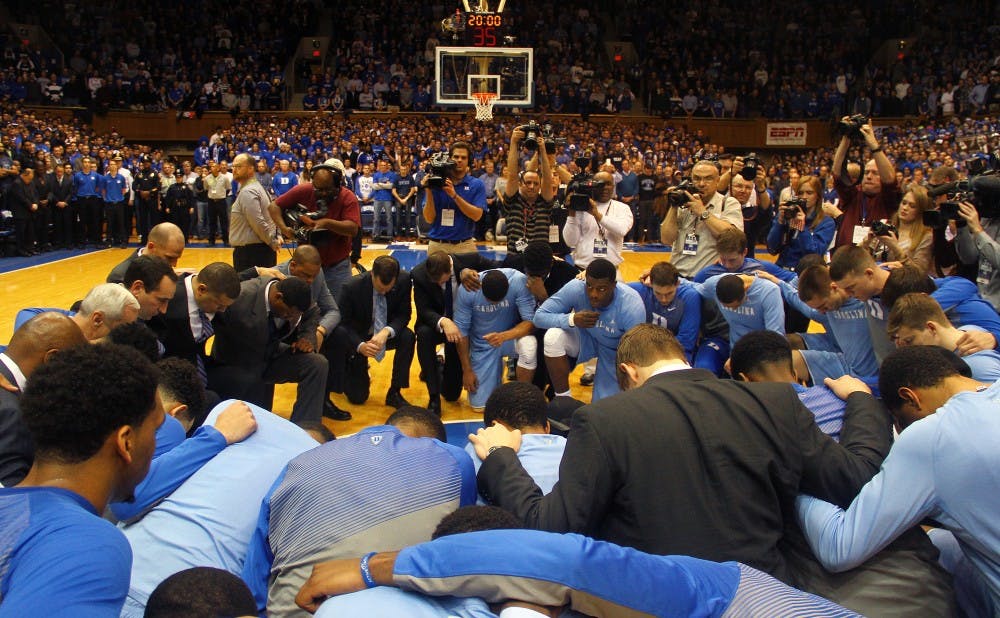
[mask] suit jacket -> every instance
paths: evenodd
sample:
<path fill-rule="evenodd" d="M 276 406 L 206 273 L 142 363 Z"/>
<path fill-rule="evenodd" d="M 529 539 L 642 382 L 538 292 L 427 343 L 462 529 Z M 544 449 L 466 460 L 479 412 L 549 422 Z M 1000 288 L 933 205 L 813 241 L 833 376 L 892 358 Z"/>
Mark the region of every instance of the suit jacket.
<path fill-rule="evenodd" d="M 426 263 L 422 262 L 412 272 L 414 302 L 417 310 L 417 325 L 421 324 L 436 328 L 439 321 L 444 315 L 444 291 L 436 282 L 432 281 L 427 271 Z M 499 267 L 499 263 L 492 261 L 475 251 L 475 253 L 455 254 L 451 255 L 453 267 L 453 277 L 460 283 L 460 274 L 462 270 L 468 268 L 478 271 Z"/>
<path fill-rule="evenodd" d="M 353 277 L 343 285 L 337 298 L 337 302 L 341 312 L 341 323 L 349 338 L 350 349 L 356 350 L 359 345 L 370 338 L 373 333 L 373 291 L 372 274 L 370 271 Z M 407 327 L 411 317 L 411 280 L 408 272 L 401 270 L 394 286 L 386 295 L 387 309 L 387 326 L 391 327 L 397 334 Z"/>
<path fill-rule="evenodd" d="M 240 296 L 224 313 L 217 314 L 214 321 L 215 335 L 211 358 L 219 364 L 242 367 L 253 373 L 262 373 L 272 358 L 278 355 L 283 346 L 291 343 L 298 339 L 302 323 L 300 320 L 299 329 L 287 330 L 280 339 L 273 337 L 265 299 L 267 284 L 275 279 L 262 277 L 242 282 Z"/>
<path fill-rule="evenodd" d="M 39 203 L 38 197 L 36 194 L 34 183 L 26 184 L 18 176 L 10 186 L 6 194 L 6 202 L 12 213 L 14 219 L 28 219 L 32 216 L 31 205 Z"/>
<path fill-rule="evenodd" d="M 72 179 L 70 175 L 64 174 L 61 183 L 56 177 L 54 173 L 49 173 L 47 176 L 50 205 L 55 206 L 56 202 L 65 202 L 68 204 L 71 200 L 73 188 Z"/>
<path fill-rule="evenodd" d="M 206 358 L 205 345 L 196 341 L 192 332 L 188 310 L 188 296 L 185 281 L 192 274 L 184 273 L 178 280 L 174 297 L 169 303 L 165 314 L 155 316 L 146 323 L 153 330 L 164 347 L 164 356 L 183 358 L 196 365 L 198 357 Z M 126 262 L 135 258 L 131 257 Z"/>
<path fill-rule="evenodd" d="M 125 275 L 129 266 L 139 255 L 139 251 L 142 249 L 137 249 L 124 260 L 114 267 L 107 277 L 106 282 L 109 283 L 123 283 Z"/>
<path fill-rule="evenodd" d="M 870 394 L 854 394 L 848 398 L 840 445 L 822 433 L 790 385 L 719 380 L 706 370 L 689 369 L 654 375 L 642 386 L 581 408 L 574 415 L 556 486 L 544 498 L 511 449 L 500 449 L 485 459 L 478 475 L 480 494 L 524 520 L 527 527 L 560 532 L 577 532 L 658 555 L 680 554 L 718 561 L 739 560 L 789 582 L 792 577 L 779 547 L 785 526 L 795 523 L 794 500 L 801 491 L 846 506 L 878 469 L 892 442 L 889 416 Z"/>
<path fill-rule="evenodd" d="M 19 404 L 19 395 L 0 388 L 0 483 L 9 488 L 21 481 L 29 470 L 33 461 L 34 445 L 32 438 L 22 419 Z M 15 384 L 14 376 L 4 364 L 0 363 L 0 373 L 10 384 Z"/>

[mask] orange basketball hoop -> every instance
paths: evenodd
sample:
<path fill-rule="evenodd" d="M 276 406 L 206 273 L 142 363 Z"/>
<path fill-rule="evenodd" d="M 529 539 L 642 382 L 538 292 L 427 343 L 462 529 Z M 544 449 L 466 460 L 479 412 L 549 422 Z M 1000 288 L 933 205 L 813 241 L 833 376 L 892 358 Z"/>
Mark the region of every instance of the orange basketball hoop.
<path fill-rule="evenodd" d="M 475 101 L 474 103 L 476 112 L 475 118 L 479 121 L 492 120 L 492 112 L 495 101 L 499 98 L 495 92 L 473 92 L 471 95 Z"/>

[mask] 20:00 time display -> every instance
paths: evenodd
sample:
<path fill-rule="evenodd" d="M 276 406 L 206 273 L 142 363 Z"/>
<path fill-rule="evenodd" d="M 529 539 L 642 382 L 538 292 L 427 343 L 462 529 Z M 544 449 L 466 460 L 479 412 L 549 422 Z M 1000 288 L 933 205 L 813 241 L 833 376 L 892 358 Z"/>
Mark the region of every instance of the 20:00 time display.
<path fill-rule="evenodd" d="M 498 14 L 467 14 L 467 27 L 480 27 L 484 26 L 493 27 L 501 27 L 503 24 L 502 15 Z"/>

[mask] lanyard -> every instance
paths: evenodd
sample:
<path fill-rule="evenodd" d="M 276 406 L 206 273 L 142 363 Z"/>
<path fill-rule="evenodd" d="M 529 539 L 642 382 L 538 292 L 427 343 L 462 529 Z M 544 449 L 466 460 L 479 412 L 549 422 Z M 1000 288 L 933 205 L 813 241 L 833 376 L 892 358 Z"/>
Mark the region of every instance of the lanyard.
<path fill-rule="evenodd" d="M 600 222 L 595 219 L 595 223 L 597 224 L 598 232 L 602 240 L 606 240 L 605 233 L 603 227 Z M 609 200 L 608 205 L 602 218 L 607 217 L 610 211 L 613 201 Z"/>

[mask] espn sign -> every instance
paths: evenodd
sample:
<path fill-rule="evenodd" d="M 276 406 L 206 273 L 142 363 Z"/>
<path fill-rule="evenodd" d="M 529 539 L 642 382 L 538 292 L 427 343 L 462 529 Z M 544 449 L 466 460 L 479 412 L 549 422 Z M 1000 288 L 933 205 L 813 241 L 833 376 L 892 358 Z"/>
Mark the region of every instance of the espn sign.
<path fill-rule="evenodd" d="M 805 146 L 807 138 L 807 123 L 768 123 L 766 126 L 766 145 L 771 146 Z"/>

